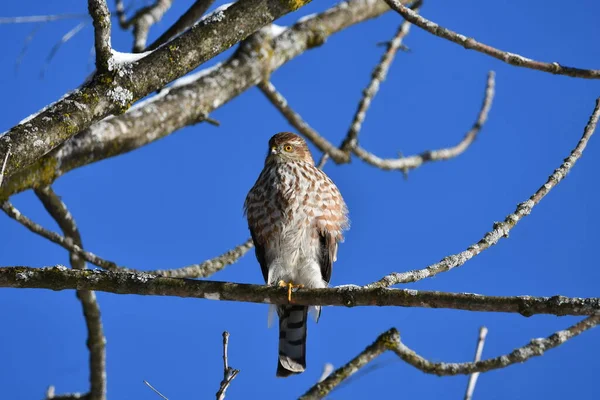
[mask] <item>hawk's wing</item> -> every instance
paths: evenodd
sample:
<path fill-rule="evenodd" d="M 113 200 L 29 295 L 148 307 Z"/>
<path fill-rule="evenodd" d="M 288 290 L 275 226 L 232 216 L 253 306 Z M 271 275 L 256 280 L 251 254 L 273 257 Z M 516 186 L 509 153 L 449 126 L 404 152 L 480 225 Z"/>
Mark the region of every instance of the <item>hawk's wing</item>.
<path fill-rule="evenodd" d="M 261 269 L 265 282 L 268 283 L 268 267 L 265 258 L 265 253 L 264 244 L 259 241 L 257 236 L 251 226 L 249 228 L 254 244 L 256 257 Z"/>
<path fill-rule="evenodd" d="M 322 279 L 328 283 L 329 283 L 331 277 L 332 269 L 332 265 L 336 258 L 337 246 L 337 242 L 331 233 L 327 232 L 321 232 L 319 235 L 319 250 L 318 254 L 319 260 L 318 260 L 320 267 L 321 271 Z"/>

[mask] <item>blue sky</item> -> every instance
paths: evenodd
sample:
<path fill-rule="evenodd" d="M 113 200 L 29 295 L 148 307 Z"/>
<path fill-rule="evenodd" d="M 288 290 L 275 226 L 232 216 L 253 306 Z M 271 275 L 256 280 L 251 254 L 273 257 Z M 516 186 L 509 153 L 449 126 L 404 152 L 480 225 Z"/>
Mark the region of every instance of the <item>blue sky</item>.
<path fill-rule="evenodd" d="M 418 168 L 405 181 L 399 172 L 383 172 L 356 160 L 342 167 L 329 163 L 325 170 L 338 185 L 349 206 L 352 223 L 333 270 L 332 284 L 367 284 L 391 272 L 421 268 L 468 247 L 541 185 L 577 142 L 600 93 L 600 82 L 558 76 L 510 66 L 413 28 L 405 42 L 412 52 L 399 54 L 366 119 L 359 139 L 363 147 L 385 158 L 456 144 L 477 116 L 488 70 L 496 71 L 496 97 L 486 126 L 473 146 L 459 158 Z M 110 399 L 158 399 L 141 381 L 146 379 L 171 399 L 212 398 L 222 378 L 221 331 L 230 330 L 230 365 L 241 370 L 228 392 L 228 398 L 295 398 L 316 382 L 326 362 L 341 366 L 388 328 L 397 326 L 406 345 L 434 361 L 468 361 L 472 358 L 480 325 L 490 328 L 483 357 L 495 357 L 574 323 L 580 318 L 477 313 L 462 311 L 407 308 L 325 308 L 319 324 L 309 324 L 307 372 L 285 380 L 275 379 L 277 329 L 267 329 L 267 305 L 98 293 L 107 340 L 108 392 Z M 143 149 L 72 171 L 53 185 L 78 222 L 86 248 L 106 258 L 139 269 L 175 268 L 217 256 L 249 237 L 241 207 L 261 168 L 269 136 L 291 128 L 255 87 L 212 114 L 222 125 L 218 128 L 205 124 L 189 127 Z M 510 238 L 453 271 L 406 287 L 420 289 L 500 295 L 533 295 L 598 296 L 597 251 L 600 195 L 596 174 L 600 167 L 600 138 L 593 137 L 583 157 L 565 180 L 511 232 Z M 3 399 L 41 398 L 47 385 L 55 385 L 58 393 L 88 390 L 86 338 L 81 309 L 74 292 L 2 289 L 0 293 L 0 385 Z M 576 6 L 545 0 L 486 2 L 469 0 L 458 3 L 428 1 L 422 9 L 423 16 L 496 47 L 537 59 L 585 68 L 600 69 L 598 2 L 582 0 Z M 295 109 L 315 128 L 335 144 L 343 140 L 361 94 L 384 48 L 375 45 L 392 37 L 401 19 L 391 13 L 337 34 L 322 47 L 302 55 L 274 73 L 271 79 Z M 13 63 L 33 25 L 0 25 L 4 61 L 0 65 L 1 97 L 0 132 L 77 86 L 91 72 L 88 60 L 93 40 L 91 24 L 60 49 L 41 80 L 39 74 L 49 50 L 78 20 L 44 24 L 33 40 L 17 74 Z M 539 358 L 480 376 L 475 399 L 598 398 L 600 389 L 597 384 L 600 330 L 592 330 Z M 333 392 L 331 399 L 360 399 L 368 396 L 430 399 L 463 397 L 467 376 L 440 378 L 424 374 L 387 353 L 374 363 L 380 367 Z M 44 266 L 69 263 L 67 253 L 0 214 L 0 265 Z M 85 2 L 72 0 L 24 1 L 3 3 L 1 16 L 87 12 Z M 210 279 L 262 284 L 261 271 L 252 253 Z M 58 229 L 30 191 L 11 199 L 25 214 L 48 227 Z M 192 2 L 178 0 L 161 23 L 151 30 L 151 39 L 159 36 Z M 277 22 L 287 26 L 301 16 L 326 9 L 335 1 L 317 1 Z M 131 33 L 113 29 L 113 44 L 118 51 L 130 50 Z"/>

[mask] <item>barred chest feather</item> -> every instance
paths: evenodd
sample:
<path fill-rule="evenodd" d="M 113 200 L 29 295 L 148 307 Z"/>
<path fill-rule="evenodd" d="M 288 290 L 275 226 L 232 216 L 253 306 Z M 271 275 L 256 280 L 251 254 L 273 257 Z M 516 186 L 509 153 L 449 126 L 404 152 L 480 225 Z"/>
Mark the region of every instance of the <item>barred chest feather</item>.
<path fill-rule="evenodd" d="M 342 241 L 342 231 L 347 225 L 347 210 L 343 200 L 335 184 L 321 171 L 307 162 L 297 161 L 266 165 L 254 186 L 249 193 L 245 205 L 249 223 L 265 247 L 267 259 L 273 261 L 278 259 L 291 267 L 316 260 L 319 249 L 319 234 L 328 234 L 336 241 Z"/>

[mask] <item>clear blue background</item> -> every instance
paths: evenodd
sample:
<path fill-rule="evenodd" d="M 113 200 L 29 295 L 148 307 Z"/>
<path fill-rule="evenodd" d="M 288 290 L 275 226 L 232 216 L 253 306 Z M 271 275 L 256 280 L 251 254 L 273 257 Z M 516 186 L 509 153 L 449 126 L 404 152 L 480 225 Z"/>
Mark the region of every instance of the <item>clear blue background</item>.
<path fill-rule="evenodd" d="M 479 109 L 488 69 L 497 72 L 497 92 L 489 120 L 475 144 L 456 160 L 422 166 L 405 180 L 399 172 L 383 172 L 356 160 L 345 166 L 327 165 L 326 170 L 342 191 L 351 211 L 352 225 L 333 271 L 332 284 L 367 284 L 391 272 L 421 268 L 468 247 L 542 185 L 578 140 L 600 93 L 600 83 L 512 67 L 414 28 L 405 42 L 413 51 L 399 54 L 368 115 L 359 139 L 365 148 L 385 157 L 453 145 L 470 129 Z M 141 381 L 146 379 L 172 400 L 213 398 L 222 378 L 221 331 L 231 331 L 230 364 L 241 371 L 228 391 L 228 398 L 295 398 L 315 383 L 327 361 L 339 368 L 389 327 L 398 327 L 406 344 L 434 361 L 470 361 L 481 324 L 490 329 L 483 356 L 494 357 L 577 322 L 581 318 L 480 313 L 412 308 L 326 308 L 318 325 L 309 325 L 308 368 L 303 375 L 283 380 L 275 378 L 277 329 L 267 329 L 267 306 L 191 299 L 98 294 L 107 341 L 108 391 L 110 399 L 158 399 Z M 268 137 L 290 127 L 255 87 L 211 115 L 222 122 L 220 129 L 207 124 L 195 125 L 134 152 L 78 169 L 59 179 L 54 186 L 78 222 L 86 248 L 102 256 L 139 269 L 175 268 L 216 256 L 244 241 L 248 235 L 241 205 L 262 167 Z M 598 256 L 600 137 L 593 137 L 584 155 L 566 179 L 512 231 L 510 237 L 454 271 L 408 286 L 412 288 L 493 295 L 598 296 Z M 16 290 L 3 288 L 0 292 L 0 396 L 4 399 L 39 399 L 51 383 L 59 393 L 88 390 L 86 335 L 81 309 L 73 291 Z M 600 68 L 600 51 L 598 47 L 600 3 L 590 0 L 568 3 L 544 0 L 468 1 L 428 1 L 421 11 L 426 17 L 485 43 L 536 59 L 586 68 Z M 391 12 L 381 18 L 347 29 L 274 73 L 273 82 L 310 124 L 335 144 L 343 140 L 360 96 L 384 49 L 375 44 L 390 39 L 401 20 Z M 78 20 L 46 23 L 36 35 L 16 75 L 13 64 L 34 24 L 0 25 L 2 40 L 0 132 L 79 85 L 92 70 L 88 61 L 93 39 L 91 24 L 61 48 L 41 81 L 39 75 L 49 50 Z M 600 330 L 592 330 L 539 358 L 480 376 L 475 399 L 594 399 L 600 396 L 597 384 Z M 439 378 L 424 374 L 387 353 L 371 365 L 379 367 L 334 391 L 331 399 L 392 398 L 462 398 L 468 377 Z M 44 266 L 68 263 L 67 252 L 0 214 L 0 265 Z M 72 13 L 87 13 L 85 1 L 70 0 L 1 2 L 1 16 Z M 252 253 L 210 279 L 262 284 L 261 273 Z M 58 229 L 30 191 L 11 199 L 26 215 L 52 229 Z M 159 36 L 193 1 L 177 0 L 162 22 L 152 28 L 151 39 Z M 277 22 L 287 26 L 303 15 L 328 9 L 334 1 L 317 1 Z M 113 27 L 113 44 L 118 51 L 130 51 L 132 34 Z"/>

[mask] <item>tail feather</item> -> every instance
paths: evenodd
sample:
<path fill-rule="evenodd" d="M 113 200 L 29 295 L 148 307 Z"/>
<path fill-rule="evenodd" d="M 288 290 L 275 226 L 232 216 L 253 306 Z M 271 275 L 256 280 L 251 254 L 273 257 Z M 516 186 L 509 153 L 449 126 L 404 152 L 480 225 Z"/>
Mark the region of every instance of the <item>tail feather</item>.
<path fill-rule="evenodd" d="M 277 308 L 279 319 L 279 329 L 280 333 L 279 340 L 279 354 L 276 377 L 286 377 L 290 375 L 302 373 L 306 367 L 306 336 L 308 307 L 304 306 L 282 306 Z"/>

